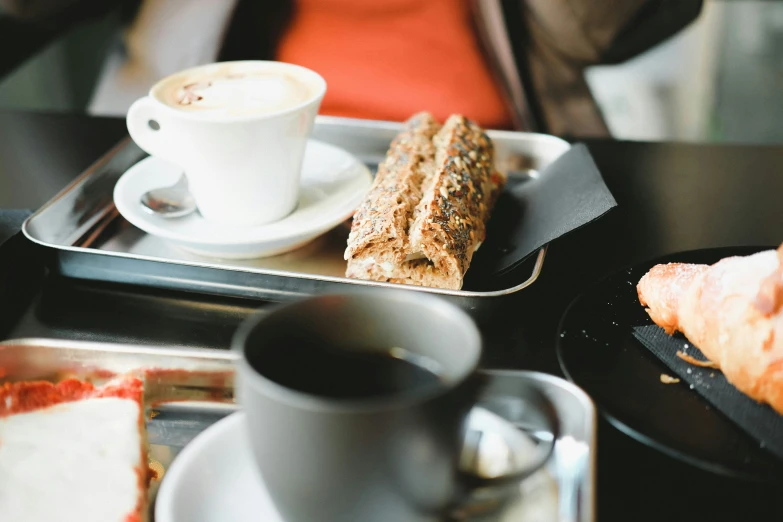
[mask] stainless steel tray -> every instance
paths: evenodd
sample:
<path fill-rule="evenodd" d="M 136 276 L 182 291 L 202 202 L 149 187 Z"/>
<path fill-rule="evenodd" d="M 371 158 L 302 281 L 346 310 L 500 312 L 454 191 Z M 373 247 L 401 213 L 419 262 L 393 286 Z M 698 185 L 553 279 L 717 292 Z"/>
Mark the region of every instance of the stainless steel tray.
<path fill-rule="evenodd" d="M 233 352 L 222 350 L 190 349 L 182 347 L 152 347 L 44 339 L 19 339 L 0 343 L 0 385 L 5 381 L 43 379 L 55 381 L 67 375 L 90 380 L 105 378 L 107 373 L 142 372 L 146 374 L 145 401 L 154 408 L 147 425 L 150 448 L 150 465 L 165 480 L 165 472 L 180 450 L 197 435 L 216 421 L 237 410 L 233 392 Z M 554 404 L 561 422 L 561 432 L 548 468 L 524 482 L 522 496 L 500 516 L 501 522 L 594 522 L 595 409 L 589 397 L 573 384 L 553 376 L 532 372 L 525 372 L 527 378 L 542 388 Z M 153 480 L 150 485 L 151 513 L 160 480 Z"/>
<path fill-rule="evenodd" d="M 457 291 L 346 279 L 343 256 L 349 228 L 346 223 L 299 250 L 275 257 L 252 260 L 224 260 L 202 257 L 181 250 L 132 226 L 118 215 L 112 200 L 113 188 L 120 176 L 131 166 L 147 155 L 128 139 L 119 144 L 27 220 L 23 227 L 24 234 L 32 241 L 55 250 L 54 268 L 65 275 L 76 278 L 127 283 L 206 293 L 258 298 L 280 301 L 313 294 L 346 290 L 350 286 L 398 287 L 464 298 L 484 298 L 517 292 L 533 283 L 541 272 L 546 251 L 544 246 L 534 257 L 511 275 L 477 288 L 466 287 Z M 374 169 L 383 159 L 391 140 L 400 129 L 400 124 L 326 117 L 318 117 L 313 137 L 346 149 Z M 539 171 L 571 147 L 561 139 L 547 135 L 498 131 L 489 131 L 496 147 L 497 167 L 511 177 L 535 177 Z"/>

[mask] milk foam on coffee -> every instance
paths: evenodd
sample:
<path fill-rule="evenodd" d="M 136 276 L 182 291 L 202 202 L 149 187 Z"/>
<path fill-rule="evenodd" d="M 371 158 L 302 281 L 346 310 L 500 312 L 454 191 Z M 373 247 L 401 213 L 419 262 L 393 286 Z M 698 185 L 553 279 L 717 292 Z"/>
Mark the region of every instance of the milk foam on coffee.
<path fill-rule="evenodd" d="M 257 115 L 282 111 L 302 104 L 312 97 L 313 91 L 307 83 L 288 72 L 279 72 L 271 70 L 255 70 L 239 67 L 222 67 L 215 70 L 197 70 L 172 77 L 158 88 L 156 95 L 162 102 L 176 109 L 195 112 L 205 112 L 235 116 L 250 115 Z"/>

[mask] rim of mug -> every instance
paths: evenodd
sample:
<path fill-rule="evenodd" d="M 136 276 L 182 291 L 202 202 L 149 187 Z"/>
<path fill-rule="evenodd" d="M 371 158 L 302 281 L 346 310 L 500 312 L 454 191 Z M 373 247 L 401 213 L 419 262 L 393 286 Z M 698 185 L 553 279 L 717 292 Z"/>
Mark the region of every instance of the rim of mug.
<path fill-rule="evenodd" d="M 336 293 L 313 296 L 276 306 L 273 310 L 262 309 L 249 318 L 242 322 L 232 338 L 231 350 L 238 354 L 236 361 L 241 378 L 246 378 L 255 387 L 262 386 L 264 392 L 271 392 L 274 396 L 300 408 L 335 412 L 358 413 L 401 409 L 445 395 L 479 377 L 478 370 L 483 347 L 481 334 L 473 319 L 463 310 L 442 298 L 404 290 L 395 290 L 370 291 L 364 289 L 343 293 Z M 353 399 L 339 399 L 303 392 L 273 381 L 251 366 L 245 355 L 245 342 L 254 329 L 267 318 L 274 313 L 294 307 L 302 303 L 333 298 L 356 298 L 393 299 L 403 306 L 412 302 L 425 303 L 427 307 L 453 319 L 448 324 L 460 324 L 465 326 L 466 343 L 475 347 L 473 357 L 454 379 L 450 379 L 442 386 L 412 388 L 403 392 L 376 397 Z"/>
<path fill-rule="evenodd" d="M 225 61 L 199 65 L 175 72 L 157 81 L 148 91 L 146 98 L 154 102 L 162 109 L 181 118 L 212 123 L 232 123 L 246 121 L 252 121 L 269 119 L 297 112 L 314 104 L 321 102 L 327 90 L 326 80 L 317 72 L 302 66 L 285 62 L 270 60 L 239 60 L 235 61 Z M 204 112 L 190 112 L 173 108 L 156 97 L 155 92 L 161 85 L 174 76 L 182 75 L 200 70 L 227 64 L 237 65 L 246 64 L 275 65 L 273 66 L 296 70 L 302 73 L 313 76 L 315 80 L 316 93 L 297 105 L 276 111 L 259 114 L 237 115 L 226 115 Z"/>

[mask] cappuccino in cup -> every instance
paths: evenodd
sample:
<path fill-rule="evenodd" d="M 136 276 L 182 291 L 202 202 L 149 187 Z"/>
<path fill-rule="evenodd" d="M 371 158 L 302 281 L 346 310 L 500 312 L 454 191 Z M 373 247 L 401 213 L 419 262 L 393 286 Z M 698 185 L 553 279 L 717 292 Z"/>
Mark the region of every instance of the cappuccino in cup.
<path fill-rule="evenodd" d="M 167 105 L 176 109 L 194 112 L 220 114 L 237 116 L 270 114 L 292 108 L 303 103 L 314 96 L 314 87 L 289 72 L 276 72 L 260 69 L 251 62 L 244 62 L 239 64 L 221 64 L 208 71 L 197 70 L 180 73 L 168 78 L 153 89 L 152 95 Z"/>
<path fill-rule="evenodd" d="M 130 136 L 145 152 L 181 167 L 188 179 L 189 188 L 203 217 L 208 220 L 228 225 L 245 226 L 261 225 L 280 220 L 292 212 L 298 203 L 301 166 L 308 138 L 326 88 L 324 79 L 315 72 L 292 64 L 264 61 L 243 61 L 210 64 L 176 73 L 162 80 L 152 87 L 148 96 L 136 101 L 128 112 L 127 123 Z"/>

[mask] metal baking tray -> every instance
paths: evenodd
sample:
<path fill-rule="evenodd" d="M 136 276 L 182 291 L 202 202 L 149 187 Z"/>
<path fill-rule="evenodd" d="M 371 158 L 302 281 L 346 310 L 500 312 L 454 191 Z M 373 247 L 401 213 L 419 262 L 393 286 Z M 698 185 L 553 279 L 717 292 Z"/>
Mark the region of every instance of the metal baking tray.
<path fill-rule="evenodd" d="M 162 288 L 281 301 L 326 292 L 345 291 L 349 286 L 398 287 L 462 298 L 484 298 L 514 293 L 532 284 L 541 272 L 546 251 L 546 246 L 510 275 L 474 288 L 469 280 L 462 290 L 438 289 L 344 278 L 345 264 L 343 257 L 350 225 L 345 223 L 313 242 L 295 251 L 274 257 L 251 260 L 225 260 L 203 257 L 181 250 L 162 239 L 147 234 L 129 224 L 117 212 L 112 199 L 114 184 L 127 169 L 147 155 L 129 139 L 125 139 L 27 220 L 22 230 L 30 240 L 54 250 L 54 269 L 67 276 L 84 279 L 137 284 Z M 391 141 L 401 128 L 401 124 L 327 117 L 319 117 L 316 122 L 313 138 L 341 147 L 358 157 L 374 171 L 383 159 Z M 496 166 L 512 179 L 537 177 L 539 171 L 569 149 L 570 145 L 561 139 L 548 135 L 499 131 L 488 131 L 496 147 Z"/>
<path fill-rule="evenodd" d="M 58 380 L 67 376 L 96 381 L 113 373 L 146 372 L 145 402 L 153 408 L 147 424 L 150 449 L 150 466 L 159 476 L 150 483 L 150 514 L 154 509 L 154 500 L 160 481 L 180 450 L 207 427 L 239 408 L 234 402 L 233 383 L 233 365 L 236 355 L 231 351 L 174 347 L 154 347 L 45 339 L 21 339 L 0 342 L 0 382 L 24 380 Z M 497 522 L 594 522 L 594 479 L 596 416 L 594 407 L 588 396 L 576 386 L 560 378 L 536 372 L 523 372 L 525 376 L 542 389 L 554 404 L 560 421 L 560 433 L 552 458 L 544 470 L 526 480 L 520 498 L 501 514 Z"/>

